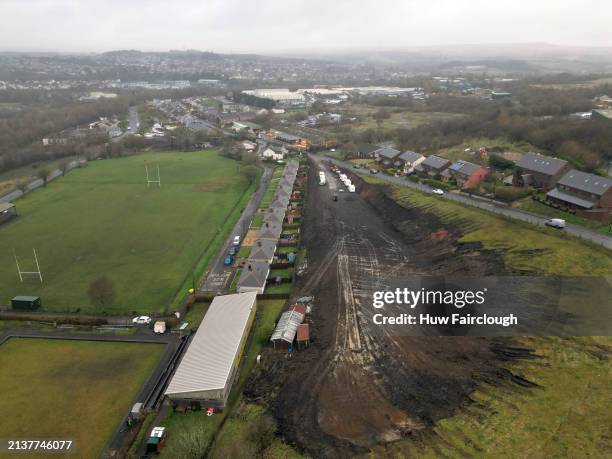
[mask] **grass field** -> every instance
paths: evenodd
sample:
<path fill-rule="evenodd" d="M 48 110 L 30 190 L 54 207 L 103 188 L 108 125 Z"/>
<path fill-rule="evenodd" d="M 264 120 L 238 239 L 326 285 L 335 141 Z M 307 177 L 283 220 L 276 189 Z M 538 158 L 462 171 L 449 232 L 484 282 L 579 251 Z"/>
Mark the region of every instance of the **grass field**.
<path fill-rule="evenodd" d="M 0 227 L 0 290 L 3 304 L 17 294 L 33 294 L 42 296 L 43 307 L 48 310 L 118 313 L 159 311 L 169 307 L 199 261 L 198 268 L 202 268 L 202 259 L 213 255 L 239 215 L 256 183 L 251 184 L 239 172 L 239 163 L 220 156 L 212 151 L 188 153 L 157 153 L 93 162 L 87 168 L 76 170 L 21 199 L 17 203 L 20 217 Z M 113 282 L 116 294 L 115 303 L 101 311 L 92 305 L 87 294 L 90 281 L 104 274 Z M 32 248 L 36 249 L 42 270 L 44 283 L 31 276 L 21 284 L 16 271 L 13 250 L 19 255 L 23 270 L 33 270 Z M 161 167 L 162 188 L 144 185 L 144 164 Z"/>
<path fill-rule="evenodd" d="M 513 366 L 513 371 L 541 386 L 534 389 L 522 390 L 482 385 L 470 396 L 474 403 L 468 403 L 461 413 L 440 422 L 435 428 L 435 440 L 422 442 L 400 442 L 382 451 L 377 448 L 371 457 L 381 458 L 385 457 L 462 458 L 468 457 L 533 458 L 601 458 L 610 457 L 609 429 L 612 424 L 612 415 L 609 409 L 610 380 L 612 371 L 608 362 L 612 343 L 612 338 L 586 338 L 522 338 L 520 344 L 534 348 L 543 359 L 524 361 Z"/>
<path fill-rule="evenodd" d="M 485 147 L 491 150 L 491 153 L 496 155 L 505 156 L 509 159 L 513 159 L 513 154 L 517 160 L 521 153 L 534 152 L 542 152 L 538 148 L 526 142 L 514 142 L 504 138 L 499 137 L 497 138 L 474 138 L 468 139 L 462 143 L 448 148 L 442 149 L 435 153 L 452 161 L 463 160 L 474 162 L 479 162 L 475 154 L 465 151 L 465 149 L 470 148 L 477 151 L 481 147 Z M 483 165 L 488 165 L 486 160 Z"/>
<path fill-rule="evenodd" d="M 75 457 L 98 457 L 131 404 L 139 389 L 146 380 L 163 352 L 163 346 L 151 344 L 32 339 L 17 339 L 13 338 L 0 346 L 0 392 L 6 395 L 0 398 L 0 437 L 14 437 L 33 438 L 37 437 L 70 438 L 76 441 L 78 453 Z"/>

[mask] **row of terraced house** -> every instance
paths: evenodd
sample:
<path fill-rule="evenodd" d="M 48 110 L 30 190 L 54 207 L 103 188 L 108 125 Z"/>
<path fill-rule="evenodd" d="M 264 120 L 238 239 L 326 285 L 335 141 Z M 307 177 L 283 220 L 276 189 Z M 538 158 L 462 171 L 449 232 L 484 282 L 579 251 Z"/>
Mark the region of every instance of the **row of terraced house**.
<path fill-rule="evenodd" d="M 263 222 L 258 231 L 257 237 L 252 244 L 250 253 L 239 274 L 239 280 L 237 284 L 238 293 L 251 292 L 263 293 L 268 283 L 277 281 L 273 279 L 269 279 L 271 268 L 276 266 L 287 267 L 292 265 L 295 260 L 295 253 L 289 252 L 278 253 L 281 246 L 288 246 L 297 245 L 297 241 L 290 235 L 284 233 L 284 227 L 292 224 L 300 215 L 300 207 L 301 191 L 295 187 L 298 176 L 299 165 L 298 161 L 290 161 L 285 167 L 281 176 L 272 201 L 266 209 L 262 209 L 263 217 Z"/>

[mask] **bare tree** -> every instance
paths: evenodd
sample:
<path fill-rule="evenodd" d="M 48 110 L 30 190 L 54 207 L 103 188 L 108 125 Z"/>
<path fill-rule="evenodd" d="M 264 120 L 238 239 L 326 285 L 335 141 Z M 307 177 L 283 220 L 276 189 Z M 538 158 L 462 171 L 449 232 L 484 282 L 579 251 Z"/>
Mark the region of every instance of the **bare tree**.
<path fill-rule="evenodd" d="M 49 169 L 45 168 L 42 168 L 37 171 L 37 177 L 43 180 L 43 186 L 45 186 L 47 185 L 48 177 L 50 173 Z"/>
<path fill-rule="evenodd" d="M 61 161 L 58 167 L 62 174 L 63 177 L 68 170 L 69 166 L 69 162 L 67 161 Z"/>
<path fill-rule="evenodd" d="M 111 280 L 105 276 L 102 276 L 92 281 L 89 286 L 88 291 L 88 295 L 92 303 L 100 308 L 103 312 L 106 307 L 112 305 L 115 300 L 115 293 L 113 284 Z"/>

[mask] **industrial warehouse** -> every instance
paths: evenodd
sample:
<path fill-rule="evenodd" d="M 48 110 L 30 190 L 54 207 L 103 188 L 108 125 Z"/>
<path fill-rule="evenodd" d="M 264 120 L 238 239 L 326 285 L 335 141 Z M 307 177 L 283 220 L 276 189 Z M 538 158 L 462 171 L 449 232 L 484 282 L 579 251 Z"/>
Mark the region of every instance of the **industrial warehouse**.
<path fill-rule="evenodd" d="M 184 410 L 188 408 L 212 407 L 216 409 L 223 409 L 227 401 L 255 315 L 257 293 L 248 292 L 215 297 L 168 386 L 165 393 L 177 410 Z"/>

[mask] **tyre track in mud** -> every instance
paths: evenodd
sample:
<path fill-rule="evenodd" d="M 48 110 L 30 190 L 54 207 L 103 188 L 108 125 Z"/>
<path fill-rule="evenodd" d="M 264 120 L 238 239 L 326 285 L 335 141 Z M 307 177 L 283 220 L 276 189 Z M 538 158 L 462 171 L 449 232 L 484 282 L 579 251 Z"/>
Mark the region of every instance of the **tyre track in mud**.
<path fill-rule="evenodd" d="M 386 330 L 374 332 L 372 323 L 364 319 L 372 314 L 372 291 L 388 289 L 390 279 L 413 275 L 455 273 L 479 275 L 503 270 L 502 258 L 481 249 L 469 253 L 461 250 L 457 241 L 461 233 L 455 228 L 443 225 L 430 215 L 403 208 L 386 198 L 379 188 L 358 182 L 358 193 L 339 193 L 338 203 L 331 200 L 332 190 L 318 185 L 316 170 L 326 168 L 318 160 L 311 163 L 307 210 L 302 228 L 302 236 L 309 258 L 307 272 L 296 281 L 296 296 L 315 295 L 315 302 L 311 318 L 311 347 L 284 360 L 276 354 L 271 357 L 272 365 L 253 378 L 250 393 L 268 400 L 285 439 L 315 457 L 346 457 L 369 450 L 372 446 L 397 440 L 432 425 L 438 420 L 454 413 L 468 398 L 475 386 L 475 373 L 491 379 L 498 367 L 499 360 L 491 349 L 491 342 L 475 338 L 460 339 L 429 337 L 417 338 L 390 336 Z M 443 241 L 432 237 L 442 229 L 449 236 Z"/>

